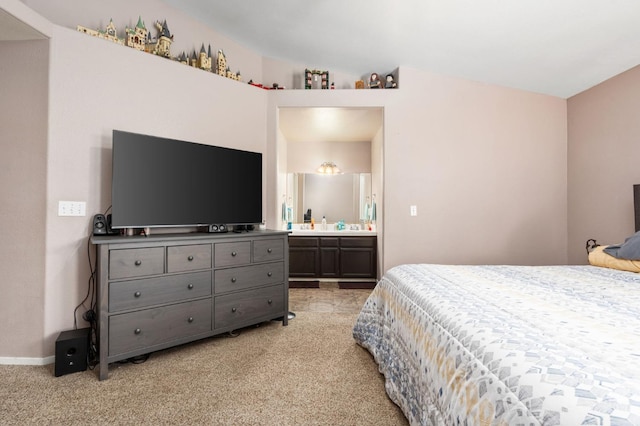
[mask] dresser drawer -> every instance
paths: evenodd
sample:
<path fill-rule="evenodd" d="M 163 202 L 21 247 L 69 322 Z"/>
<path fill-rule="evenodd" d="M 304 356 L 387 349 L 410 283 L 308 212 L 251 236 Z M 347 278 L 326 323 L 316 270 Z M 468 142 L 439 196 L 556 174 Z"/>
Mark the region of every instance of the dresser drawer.
<path fill-rule="evenodd" d="M 257 318 L 273 316 L 273 319 L 284 311 L 284 289 L 283 285 L 276 285 L 247 291 L 215 297 L 215 313 L 214 328 L 216 329 L 232 327 L 249 323 Z"/>
<path fill-rule="evenodd" d="M 215 267 L 222 267 L 240 265 L 250 263 L 251 259 L 251 241 L 244 241 L 240 242 L 221 243 L 215 244 L 214 253 L 214 259 Z"/>
<path fill-rule="evenodd" d="M 216 270 L 214 274 L 214 293 L 217 294 L 233 291 L 241 290 L 262 285 L 280 283 L 284 281 L 284 262 L 274 262 L 274 263 L 254 265 L 249 266 Z"/>
<path fill-rule="evenodd" d="M 179 301 L 201 297 L 210 296 L 212 291 L 211 271 L 203 271 L 178 275 L 166 276 L 109 283 L 109 312 L 115 312 L 146 307 L 159 304 Z"/>
<path fill-rule="evenodd" d="M 256 240 L 253 244 L 253 262 L 259 262 L 282 260 L 284 257 L 284 243 L 283 239 L 267 239 L 265 240 Z"/>
<path fill-rule="evenodd" d="M 127 278 L 160 274 L 164 273 L 164 247 L 155 247 L 153 248 L 123 249 L 113 250 L 109 250 L 109 278 L 114 279 Z"/>
<path fill-rule="evenodd" d="M 167 248 L 167 270 L 169 273 L 174 272 L 180 272 L 211 268 L 211 244 L 201 244 L 197 245 L 171 246 Z"/>
<path fill-rule="evenodd" d="M 188 302 L 162 307 L 124 314 L 109 316 L 109 356 L 152 347 L 156 345 L 211 331 L 212 325 L 211 298 L 198 301 Z"/>

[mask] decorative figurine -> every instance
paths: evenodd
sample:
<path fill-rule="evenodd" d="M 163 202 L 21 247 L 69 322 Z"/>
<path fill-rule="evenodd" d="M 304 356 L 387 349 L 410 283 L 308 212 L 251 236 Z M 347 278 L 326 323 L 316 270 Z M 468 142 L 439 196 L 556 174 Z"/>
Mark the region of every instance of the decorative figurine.
<path fill-rule="evenodd" d="M 374 73 L 371 74 L 369 82 L 369 88 L 372 89 L 379 89 L 383 88 L 382 83 L 379 78 L 378 74 L 374 72 Z"/>
<path fill-rule="evenodd" d="M 365 84 L 363 80 L 357 80 L 355 83 L 355 89 L 363 89 L 365 88 Z"/>
<path fill-rule="evenodd" d="M 393 74 L 387 74 L 386 77 L 385 89 L 392 88 L 397 88 L 397 84 L 395 81 Z"/>
<path fill-rule="evenodd" d="M 329 89 L 329 72 L 327 71 L 305 69 L 305 89 L 313 89 L 318 84 L 314 85 L 314 81 L 317 82 L 319 77 L 321 78 L 320 87 L 322 89 Z"/>

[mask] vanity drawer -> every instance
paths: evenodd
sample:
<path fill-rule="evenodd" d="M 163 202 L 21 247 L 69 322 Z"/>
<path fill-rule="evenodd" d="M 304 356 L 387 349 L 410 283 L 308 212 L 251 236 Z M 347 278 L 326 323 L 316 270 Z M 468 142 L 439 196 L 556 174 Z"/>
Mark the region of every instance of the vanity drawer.
<path fill-rule="evenodd" d="M 375 236 L 369 236 L 367 237 L 340 237 L 340 243 L 341 247 L 355 247 L 353 248 L 367 247 L 372 248 L 377 246 L 377 240 Z"/>
<path fill-rule="evenodd" d="M 220 267 L 240 265 L 250 263 L 251 259 L 251 241 L 244 241 L 240 242 L 221 243 L 215 244 L 214 253 L 214 259 L 215 267 Z"/>
<path fill-rule="evenodd" d="M 152 309 L 144 310 L 125 314 L 113 315 L 109 317 L 109 356 L 116 355 L 146 348 L 151 348 L 156 345 L 211 331 L 212 327 L 211 298 L 198 301 L 188 302 Z"/>
<path fill-rule="evenodd" d="M 288 241 L 290 247 L 319 247 L 319 238 L 315 237 L 298 237 L 290 236 Z"/>
<path fill-rule="evenodd" d="M 152 248 L 122 249 L 110 250 L 109 255 L 109 278 L 114 279 L 126 278 L 162 274 L 164 271 L 164 247 L 154 247 Z"/>
<path fill-rule="evenodd" d="M 115 312 L 132 309 L 136 309 L 160 304 L 202 297 L 210 296 L 212 291 L 211 270 L 172 276 L 166 276 L 109 283 L 109 312 Z"/>
<path fill-rule="evenodd" d="M 169 273 L 211 268 L 211 244 L 200 244 L 197 245 L 171 246 L 167 248 L 167 270 Z"/>
<path fill-rule="evenodd" d="M 271 314 L 274 318 L 284 311 L 284 289 L 283 285 L 276 285 L 227 295 L 219 296 L 215 298 L 215 313 L 214 328 L 218 329 L 223 328 L 232 327 L 236 325 L 246 324 L 260 317 L 267 317 Z"/>
<path fill-rule="evenodd" d="M 253 262 L 261 262 L 277 260 L 282 260 L 284 257 L 284 243 L 283 239 L 268 239 L 264 240 L 256 240 L 253 244 Z"/>
<path fill-rule="evenodd" d="M 243 267 L 216 270 L 214 274 L 214 293 L 218 294 L 233 291 L 241 290 L 262 285 L 280 283 L 284 281 L 284 262 L 275 262 L 273 263 L 254 265 Z"/>

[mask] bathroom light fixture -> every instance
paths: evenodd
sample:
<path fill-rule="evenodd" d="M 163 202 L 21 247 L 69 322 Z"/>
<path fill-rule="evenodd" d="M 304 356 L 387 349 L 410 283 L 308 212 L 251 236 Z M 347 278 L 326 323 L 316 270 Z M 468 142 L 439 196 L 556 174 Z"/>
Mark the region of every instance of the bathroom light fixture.
<path fill-rule="evenodd" d="M 337 167 L 335 163 L 331 162 L 324 162 L 317 170 L 318 174 L 331 175 L 341 174 L 341 170 Z"/>

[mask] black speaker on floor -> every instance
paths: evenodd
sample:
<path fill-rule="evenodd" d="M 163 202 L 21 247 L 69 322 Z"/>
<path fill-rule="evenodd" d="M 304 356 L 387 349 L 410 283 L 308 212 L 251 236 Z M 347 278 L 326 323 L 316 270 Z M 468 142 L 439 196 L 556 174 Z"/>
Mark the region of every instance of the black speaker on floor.
<path fill-rule="evenodd" d="M 90 332 L 91 328 L 81 328 L 83 329 L 70 330 L 61 332 L 58 337 L 55 344 L 55 376 L 57 377 L 76 372 L 85 371 L 87 368 L 87 358 L 89 346 Z"/>

